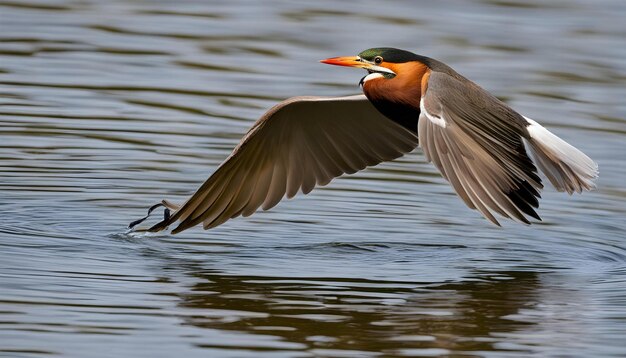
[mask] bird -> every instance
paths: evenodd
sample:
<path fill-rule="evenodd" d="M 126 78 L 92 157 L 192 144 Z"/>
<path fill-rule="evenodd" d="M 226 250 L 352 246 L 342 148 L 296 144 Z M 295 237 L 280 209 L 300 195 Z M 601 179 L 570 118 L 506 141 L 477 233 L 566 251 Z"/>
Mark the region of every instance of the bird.
<path fill-rule="evenodd" d="M 356 56 L 334 57 L 319 61 L 325 64 L 363 69 L 368 73 L 358 82 L 363 94 L 339 97 L 300 96 L 287 99 L 275 105 L 256 121 L 232 152 L 188 200 L 180 206 L 165 199 L 150 208 L 147 216 L 128 225 L 131 229 L 146 218 L 158 207 L 165 207 L 164 219 L 146 230 L 152 232 L 166 230 L 172 224 L 179 223 L 171 232 L 175 234 L 202 223 L 204 229 L 214 228 L 235 217 L 252 215 L 260 206 L 265 211 L 278 204 L 284 197 L 291 198 L 299 192 L 307 194 L 317 186 L 327 185 L 334 178 L 401 157 L 419 146 L 427 161 L 432 163 L 468 207 L 476 210 L 495 225 L 501 225 L 495 215 L 524 224 L 531 224 L 530 218 L 542 220 L 536 211 L 543 186 L 540 170 L 557 190 L 570 194 L 594 189 L 599 166 L 585 154 L 554 134 L 534 120 L 520 114 L 484 89 L 440 61 L 404 50 L 386 47 L 366 49 Z"/>

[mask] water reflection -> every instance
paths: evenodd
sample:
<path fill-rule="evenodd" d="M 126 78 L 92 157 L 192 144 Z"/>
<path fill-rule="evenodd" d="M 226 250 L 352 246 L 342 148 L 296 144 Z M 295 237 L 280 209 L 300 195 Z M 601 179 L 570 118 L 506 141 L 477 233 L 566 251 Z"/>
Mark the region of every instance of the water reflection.
<path fill-rule="evenodd" d="M 522 330 L 531 330 L 534 323 L 510 319 L 521 310 L 535 306 L 541 283 L 536 272 L 500 272 L 476 276 L 465 281 L 446 284 L 423 285 L 406 282 L 390 282 L 336 278 L 319 279 L 313 278 L 297 279 L 286 277 L 226 276 L 218 272 L 197 272 L 192 275 L 199 280 L 188 293 L 176 295 L 181 299 L 180 305 L 197 313 L 186 318 L 185 322 L 198 327 L 241 332 L 275 337 L 275 349 L 323 349 L 349 351 L 398 352 L 409 349 L 441 349 L 447 351 L 492 351 L 501 340 L 496 337 Z M 202 345 L 208 347 L 221 347 L 223 342 L 209 340 Z M 249 346 L 248 349 L 266 349 L 268 346 Z"/>

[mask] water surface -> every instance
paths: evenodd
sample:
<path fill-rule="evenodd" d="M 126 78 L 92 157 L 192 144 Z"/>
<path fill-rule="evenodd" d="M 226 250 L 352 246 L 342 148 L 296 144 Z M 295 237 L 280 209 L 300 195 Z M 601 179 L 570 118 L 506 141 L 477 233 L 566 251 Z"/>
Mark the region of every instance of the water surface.
<path fill-rule="evenodd" d="M 626 26 L 626 3 L 620 0 L 584 1 L 438 1 L 418 6 L 413 1 L 299 2 L 265 1 L 0 1 L 0 355 L 10 357 L 172 357 L 308 357 L 475 356 L 623 356 L 626 352 L 626 184 Z M 317 59 L 352 54 L 373 46 L 396 46 L 441 59 L 587 153 L 600 164 L 599 190 L 571 197 L 546 188 L 539 213 L 544 220 L 529 227 L 508 222 L 498 229 L 464 206 L 418 150 L 393 162 L 371 168 L 247 218 L 239 218 L 211 231 L 192 229 L 178 235 L 128 235 L 124 226 L 162 198 L 183 201 L 216 168 L 255 120 L 275 102 L 293 95 L 346 95 L 358 93 L 359 71 L 320 65 Z"/>

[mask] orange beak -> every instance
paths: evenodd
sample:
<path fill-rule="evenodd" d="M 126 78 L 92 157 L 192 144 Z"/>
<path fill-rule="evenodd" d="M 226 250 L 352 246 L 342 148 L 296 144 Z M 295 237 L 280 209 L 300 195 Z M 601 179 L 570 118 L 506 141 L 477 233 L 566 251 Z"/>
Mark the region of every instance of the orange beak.
<path fill-rule="evenodd" d="M 335 57 L 326 59 L 319 62 L 332 65 L 360 68 L 368 70 L 370 74 L 375 73 L 379 73 L 388 78 L 393 78 L 397 75 L 394 71 L 389 68 L 371 63 L 363 60 L 357 56 L 353 56 L 349 57 Z"/>
<path fill-rule="evenodd" d="M 361 61 L 359 57 L 355 56 L 350 56 L 348 57 L 337 57 L 329 58 L 324 60 L 320 60 L 321 63 L 340 66 L 354 67 L 361 68 L 366 68 L 372 66 L 368 64 Z"/>

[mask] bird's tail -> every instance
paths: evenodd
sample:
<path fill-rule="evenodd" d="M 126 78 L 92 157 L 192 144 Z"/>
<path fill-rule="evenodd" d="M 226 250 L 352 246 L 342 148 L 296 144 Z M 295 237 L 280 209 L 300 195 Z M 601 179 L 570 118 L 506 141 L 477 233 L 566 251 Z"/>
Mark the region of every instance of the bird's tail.
<path fill-rule="evenodd" d="M 545 174 L 555 188 L 559 191 L 565 191 L 569 194 L 576 192 L 580 193 L 584 190 L 591 190 L 595 188 L 595 180 L 598 176 L 598 166 L 592 159 L 576 148 L 563 140 L 533 120 L 525 117 L 529 124 L 527 128 L 531 138 L 528 142 L 531 154 L 540 170 Z"/>

